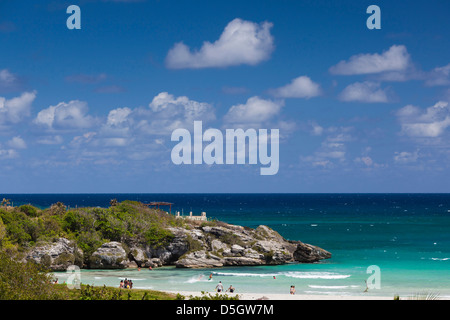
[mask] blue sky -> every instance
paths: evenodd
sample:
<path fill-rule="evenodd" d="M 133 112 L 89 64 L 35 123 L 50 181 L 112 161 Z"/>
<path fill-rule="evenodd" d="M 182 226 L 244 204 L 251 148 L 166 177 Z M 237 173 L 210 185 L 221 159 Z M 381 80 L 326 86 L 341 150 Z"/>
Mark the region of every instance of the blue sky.
<path fill-rule="evenodd" d="M 450 3 L 446 1 L 155 1 L 148 0 L 15 1 L 2 0 L 0 4 L 0 193 L 217 192 L 450 192 L 450 24 L 448 18 Z M 231 128 L 280 129 L 279 172 L 271 176 L 260 176 L 260 165 L 174 165 L 171 160 L 171 150 L 177 144 L 170 139 L 175 128 L 191 129 L 195 120 L 203 121 L 204 127 L 224 130 Z M 66 8 L 73 3 L 81 8 L 81 30 L 68 30 Z M 381 30 L 368 30 L 366 8 L 373 3 L 381 8 Z"/>

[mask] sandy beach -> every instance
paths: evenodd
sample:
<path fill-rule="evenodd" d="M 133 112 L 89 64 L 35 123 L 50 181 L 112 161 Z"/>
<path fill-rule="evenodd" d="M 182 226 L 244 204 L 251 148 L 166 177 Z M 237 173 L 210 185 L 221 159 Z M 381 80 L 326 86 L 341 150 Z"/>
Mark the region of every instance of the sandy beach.
<path fill-rule="evenodd" d="M 370 295 L 364 296 L 334 295 L 313 295 L 297 294 L 293 295 L 289 294 L 278 294 L 256 293 L 221 293 L 231 296 L 239 295 L 239 300 L 301 300 L 393 300 L 395 297 L 379 296 Z M 165 292 L 177 294 L 178 293 L 186 297 L 194 296 L 202 296 L 201 292 L 185 291 L 179 292 L 171 291 L 167 291 Z M 212 295 L 215 295 L 215 292 L 208 292 Z"/>

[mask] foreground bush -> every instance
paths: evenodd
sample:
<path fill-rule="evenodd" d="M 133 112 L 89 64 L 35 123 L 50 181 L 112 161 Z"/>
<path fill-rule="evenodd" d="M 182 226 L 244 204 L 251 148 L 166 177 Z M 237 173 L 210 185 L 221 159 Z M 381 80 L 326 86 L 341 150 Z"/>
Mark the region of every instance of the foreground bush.
<path fill-rule="evenodd" d="M 239 300 L 239 295 L 231 296 L 226 295 L 228 294 L 221 294 L 215 293 L 217 294 L 213 295 L 210 293 L 205 292 L 201 291 L 202 295 L 200 296 L 194 296 L 190 295 L 189 298 L 189 300 Z"/>
<path fill-rule="evenodd" d="M 42 268 L 43 267 L 31 262 L 25 263 L 18 262 L 11 259 L 8 254 L 0 251 L 0 300 L 37 300 L 58 299 L 59 296 L 52 283 L 51 273 L 49 274 Z"/>

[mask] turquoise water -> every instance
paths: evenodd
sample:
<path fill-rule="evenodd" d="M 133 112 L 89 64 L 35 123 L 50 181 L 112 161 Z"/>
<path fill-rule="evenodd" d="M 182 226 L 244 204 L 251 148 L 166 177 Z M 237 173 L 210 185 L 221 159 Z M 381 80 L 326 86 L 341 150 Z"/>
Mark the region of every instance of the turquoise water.
<path fill-rule="evenodd" d="M 237 288 L 237 293 L 288 293 L 291 285 L 295 285 L 298 294 L 304 294 L 364 296 L 385 296 L 392 297 L 396 294 L 408 296 L 425 291 L 437 293 L 442 297 L 450 298 L 450 282 L 448 278 L 448 262 L 435 261 L 438 267 L 431 271 L 425 267 L 427 263 L 417 264 L 413 267 L 409 264 L 384 261 L 378 264 L 380 268 L 380 289 L 371 289 L 366 293 L 362 293 L 366 287 L 364 280 L 368 279 L 367 268 L 371 262 L 365 261 L 356 264 L 335 262 L 331 259 L 325 262 L 314 264 L 292 264 L 276 266 L 244 267 L 231 267 L 195 270 L 189 269 L 177 269 L 173 267 L 165 267 L 151 270 L 143 269 L 139 271 L 135 269 L 119 270 L 81 270 L 81 283 L 96 285 L 118 286 L 120 280 L 127 278 L 132 280 L 135 288 L 144 288 L 157 290 L 209 292 L 213 292 L 218 281 L 222 282 L 227 289 L 230 284 Z M 67 279 L 67 273 L 56 273 L 60 283 Z M 212 280 L 208 280 L 210 273 L 214 274 Z"/>
<path fill-rule="evenodd" d="M 149 288 L 159 290 L 184 291 L 204 291 L 213 292 L 218 281 L 222 281 L 225 287 L 232 285 L 241 293 L 288 293 L 291 285 L 295 285 L 297 293 L 354 295 L 405 296 L 417 294 L 424 291 L 437 293 L 442 297 L 450 298 L 450 194 L 230 194 L 160 194 L 128 194 L 124 195 L 8 195 L 17 204 L 30 203 L 44 207 L 57 201 L 61 201 L 70 206 L 107 206 L 110 199 L 116 198 L 120 201 L 126 199 L 144 201 L 173 201 L 172 212 L 176 210 L 198 214 L 203 210 L 210 217 L 230 223 L 253 227 L 263 224 L 274 229 L 287 239 L 298 240 L 319 246 L 331 252 L 333 258 L 314 264 L 291 264 L 279 266 L 241 267 L 197 270 L 177 269 L 170 267 L 151 270 L 82 270 L 81 281 L 86 284 L 118 286 L 120 279 L 132 278 L 135 288 Z M 371 264 L 379 267 L 380 289 L 371 289 L 365 294 L 366 281 L 372 274 L 366 271 Z M 57 273 L 61 283 L 66 277 L 66 273 Z M 209 273 L 213 273 L 213 279 L 208 281 Z"/>

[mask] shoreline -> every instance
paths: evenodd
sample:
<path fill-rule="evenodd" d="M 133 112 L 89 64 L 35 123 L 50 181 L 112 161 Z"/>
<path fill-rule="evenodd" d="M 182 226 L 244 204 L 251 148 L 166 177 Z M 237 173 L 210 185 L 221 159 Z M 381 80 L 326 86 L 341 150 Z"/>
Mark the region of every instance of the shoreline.
<path fill-rule="evenodd" d="M 317 300 L 337 300 L 335 301 L 343 300 L 353 301 L 362 300 L 394 300 L 394 296 L 362 295 L 352 295 L 326 294 L 322 295 L 318 294 L 294 294 L 296 295 L 287 294 L 254 293 L 220 293 L 220 295 L 227 295 L 231 297 L 238 295 L 240 301 L 245 301 L 272 300 L 294 301 L 299 300 L 308 300 L 312 301 Z M 191 296 L 198 297 L 202 296 L 202 292 L 190 291 L 168 291 L 164 290 L 163 292 L 174 294 L 179 294 L 184 296 L 187 298 Z M 400 296 L 400 300 L 419 300 L 417 299 L 411 298 L 411 294 L 406 296 Z M 440 296 L 435 300 L 450 300 L 450 296 Z M 216 292 L 204 292 L 207 294 L 216 295 Z"/>
<path fill-rule="evenodd" d="M 344 295 L 323 295 L 295 294 L 296 295 L 287 294 L 256 293 L 255 293 L 220 293 L 220 295 L 227 295 L 230 297 L 239 296 L 239 300 L 243 301 L 250 300 L 287 300 L 285 301 L 294 300 L 292 301 L 299 300 L 394 300 L 394 297 L 382 296 L 366 296 Z M 163 292 L 174 294 L 181 294 L 187 298 L 191 296 L 198 297 L 202 296 L 202 292 L 190 291 L 168 291 L 164 290 Z M 210 294 L 214 296 L 217 292 L 205 292 L 206 294 Z M 401 299 L 405 299 L 408 297 L 401 297 Z"/>

